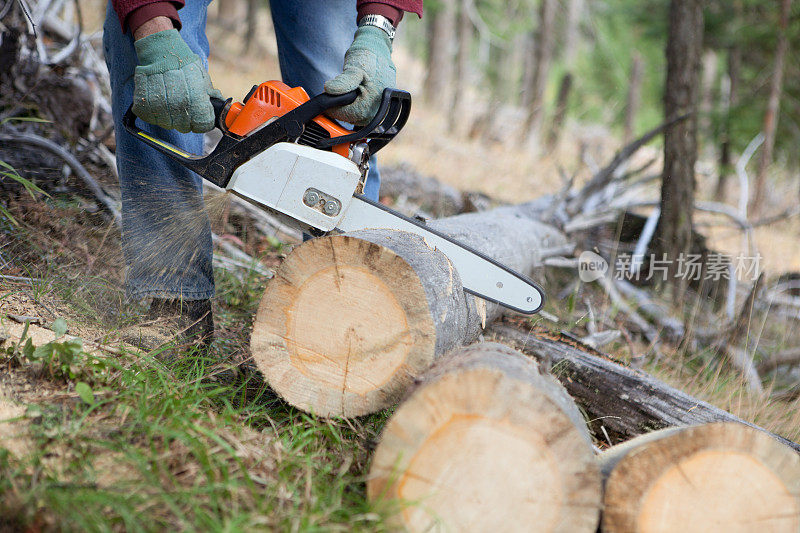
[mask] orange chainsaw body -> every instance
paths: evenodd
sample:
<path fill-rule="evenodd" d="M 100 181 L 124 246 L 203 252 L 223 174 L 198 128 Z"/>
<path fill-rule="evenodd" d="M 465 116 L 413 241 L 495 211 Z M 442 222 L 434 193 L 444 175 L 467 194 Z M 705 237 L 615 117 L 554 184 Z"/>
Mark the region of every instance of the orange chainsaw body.
<path fill-rule="evenodd" d="M 301 87 L 292 88 L 280 81 L 267 81 L 258 86 L 249 96 L 244 103 L 234 102 L 230 107 L 225 118 L 226 127 L 231 132 L 240 136 L 246 136 L 264 124 L 293 110 L 310 99 L 305 90 Z M 315 123 L 329 134 L 330 138 L 334 138 L 352 133 L 327 117 L 321 115 L 314 119 Z M 346 158 L 350 158 L 350 143 L 344 143 L 333 146 L 332 151 Z"/>

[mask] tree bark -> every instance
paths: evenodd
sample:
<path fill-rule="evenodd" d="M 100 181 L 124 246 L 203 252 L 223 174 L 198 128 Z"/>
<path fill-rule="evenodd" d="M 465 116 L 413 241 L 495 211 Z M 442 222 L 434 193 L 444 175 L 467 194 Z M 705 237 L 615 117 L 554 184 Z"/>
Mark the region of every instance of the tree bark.
<path fill-rule="evenodd" d="M 614 444 L 659 428 L 724 421 L 744 424 L 763 432 L 800 454 L 800 444 L 766 431 L 706 402 L 693 397 L 660 381 L 645 373 L 619 364 L 607 356 L 568 338 L 539 331 L 523 331 L 504 325 L 493 325 L 489 332 L 498 341 L 515 347 L 551 368 L 554 375 L 593 421 L 590 425 L 597 435 L 608 435 Z"/>
<path fill-rule="evenodd" d="M 715 83 L 717 78 L 718 62 L 718 56 L 716 51 L 712 50 L 708 50 L 702 55 L 701 66 L 701 92 L 699 109 L 698 130 L 708 136 L 711 134 L 711 117 L 713 109 L 713 102 Z"/>
<path fill-rule="evenodd" d="M 648 434 L 607 450 L 600 457 L 605 483 L 602 530 L 609 533 L 639 531 L 746 531 L 795 532 L 800 529 L 800 456 L 758 431 L 737 423 L 717 423 L 699 426 L 667 429 Z"/>
<path fill-rule="evenodd" d="M 726 195 L 726 181 L 733 168 L 731 154 L 731 110 L 738 105 L 738 96 L 741 65 L 741 48 L 735 45 L 728 50 L 727 77 L 727 87 L 721 91 L 721 105 L 724 116 L 722 124 L 719 173 L 715 194 L 718 199 L 724 202 Z M 739 2 L 734 4 L 737 9 L 741 9 Z"/>
<path fill-rule="evenodd" d="M 540 131 L 543 113 L 544 95 L 548 78 L 553 53 L 554 35 L 554 23 L 556 7 L 556 0 L 541 0 L 538 19 L 538 26 L 535 36 L 532 40 L 533 45 L 530 83 L 525 89 L 528 95 L 526 99 L 528 111 L 525 123 L 525 130 L 521 138 L 529 138 L 532 134 Z"/>
<path fill-rule="evenodd" d="M 669 119 L 690 112 L 695 112 L 690 118 L 665 131 L 664 164 L 661 192 L 658 250 L 670 261 L 669 276 L 673 282 L 673 301 L 681 302 L 688 282 L 676 276 L 679 257 L 690 252 L 692 243 L 693 213 L 695 183 L 694 168 L 697 157 L 697 119 L 698 81 L 703 32 L 703 10 L 701 0 L 672 0 L 670 4 L 669 34 L 666 52 L 667 70 L 664 101 L 665 117 Z"/>
<path fill-rule="evenodd" d="M 247 19 L 246 30 L 244 38 L 244 48 L 243 46 L 244 53 L 248 53 L 253 50 L 253 48 L 257 41 L 257 28 L 258 14 L 260 2 L 259 0 L 248 0 L 247 9 Z"/>
<path fill-rule="evenodd" d="M 501 524 L 506 531 L 595 532 L 599 521 L 600 478 L 584 419 L 562 387 L 550 377 L 542 374 L 534 361 L 502 345 L 491 343 L 479 343 L 448 355 L 422 376 L 407 399 L 396 411 L 385 427 L 373 458 L 367 489 L 370 499 L 398 499 L 414 503 L 398 515 L 405 530 L 489 531 Z"/>
<path fill-rule="evenodd" d="M 568 0 L 567 13 L 564 32 L 564 61 L 567 68 L 571 70 L 574 66 L 575 61 L 580 43 L 580 24 L 583 13 L 585 7 L 584 0 Z"/>
<path fill-rule="evenodd" d="M 428 52 L 426 77 L 424 83 L 425 100 L 433 104 L 444 106 L 450 101 L 449 96 L 452 84 L 453 62 L 453 46 L 455 31 L 455 0 L 439 0 L 438 5 L 426 14 L 428 19 L 427 32 Z"/>
<path fill-rule="evenodd" d="M 242 0 L 220 0 L 217 4 L 217 13 L 216 18 L 218 23 L 228 30 L 235 31 L 238 23 L 243 15 L 241 8 Z M 248 18 L 248 25 L 252 23 Z M 256 21 L 253 18 L 253 23 Z"/>
<path fill-rule="evenodd" d="M 766 189 L 767 173 L 772 162 L 780 105 L 780 101 L 783 90 L 783 80 L 785 61 L 788 50 L 788 41 L 787 30 L 791 6 L 791 0 L 782 0 L 779 23 L 778 40 L 775 56 L 773 74 L 771 79 L 768 103 L 763 122 L 764 142 L 754 187 L 753 195 L 749 211 L 754 214 L 758 214 L 761 210 Z"/>
<path fill-rule="evenodd" d="M 641 54 L 634 52 L 631 65 L 630 77 L 625 110 L 624 129 L 624 141 L 626 145 L 634 139 L 636 116 L 640 106 L 641 100 L 641 92 L 643 73 L 643 60 Z"/>
<path fill-rule="evenodd" d="M 570 91 L 571 91 L 573 78 L 571 73 L 567 71 L 562 78 L 559 88 L 555 113 L 553 117 L 547 143 L 549 149 L 552 149 L 557 145 L 560 138 L 565 119 Z"/>
<path fill-rule="evenodd" d="M 409 165 L 403 164 L 393 167 L 381 166 L 381 197 L 403 198 L 434 218 L 452 216 L 468 210 L 466 205 L 463 194 L 455 188 L 432 177 L 421 175 Z"/>
<path fill-rule="evenodd" d="M 254 362 L 275 391 L 294 406 L 325 416 L 356 416 L 371 413 L 395 404 L 413 380 L 445 352 L 476 340 L 483 325 L 500 315 L 500 307 L 465 294 L 457 271 L 440 251 L 431 249 L 422 238 L 391 230 L 367 230 L 345 235 L 320 237 L 298 246 L 279 267 L 264 294 L 254 323 L 251 345 Z M 563 245 L 565 240 L 558 231 L 531 218 L 531 204 L 478 212 L 428 222 L 429 226 L 453 237 L 521 273 L 530 274 L 546 248 Z"/>

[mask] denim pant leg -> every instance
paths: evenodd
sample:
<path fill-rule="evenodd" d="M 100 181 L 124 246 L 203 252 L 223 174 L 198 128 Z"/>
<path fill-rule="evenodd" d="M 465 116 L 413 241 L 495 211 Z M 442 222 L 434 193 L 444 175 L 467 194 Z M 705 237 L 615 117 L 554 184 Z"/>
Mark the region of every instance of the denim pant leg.
<path fill-rule="evenodd" d="M 202 178 L 135 139 L 122 127 L 122 117 L 132 103 L 134 72 L 137 62 L 131 32 L 123 33 L 116 13 L 109 2 L 104 29 L 104 48 L 112 89 L 112 108 L 117 144 L 117 163 L 122 199 L 122 236 L 126 270 L 126 291 L 131 298 L 140 299 L 147 297 L 178 298 L 194 300 L 211 298 L 214 293 L 211 232 L 202 197 Z M 181 35 L 194 52 L 207 62 L 209 47 L 205 32 L 207 1 L 189 1 L 180 12 L 182 23 Z M 198 134 L 181 134 L 173 130 L 166 130 L 137 121 L 144 130 L 188 152 L 201 154 L 203 146 L 203 136 Z"/>
<path fill-rule="evenodd" d="M 283 81 L 292 86 L 301 86 L 312 96 L 322 93 L 325 82 L 341 73 L 345 54 L 353 39 L 356 28 L 356 0 L 271 0 L 270 5 L 279 53 L 279 59 Z M 365 195 L 377 201 L 380 184 L 380 177 L 375 156 L 370 159 L 370 169 L 365 185 Z"/>

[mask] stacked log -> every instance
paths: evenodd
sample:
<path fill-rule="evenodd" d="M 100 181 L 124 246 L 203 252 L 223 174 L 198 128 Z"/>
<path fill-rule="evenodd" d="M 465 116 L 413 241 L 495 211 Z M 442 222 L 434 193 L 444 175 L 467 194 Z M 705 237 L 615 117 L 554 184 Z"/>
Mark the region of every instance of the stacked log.
<path fill-rule="evenodd" d="M 716 423 L 707 425 L 665 429 L 650 433 L 609 449 L 601 455 L 601 467 L 605 480 L 604 507 L 601 529 L 606 532 L 704 532 L 708 531 L 745 532 L 797 532 L 800 528 L 800 456 L 760 431 L 738 423 Z"/>
<path fill-rule="evenodd" d="M 392 230 L 377 229 L 323 237 L 309 241 L 296 248 L 277 269 L 262 298 L 254 324 L 251 345 L 253 360 L 272 388 L 292 405 L 322 416 L 360 416 L 394 405 L 413 381 L 444 353 L 476 340 L 484 325 L 501 314 L 499 306 L 465 295 L 458 273 L 444 254 L 430 247 L 421 237 Z M 430 222 L 430 226 L 486 254 L 517 271 L 529 275 L 549 248 L 563 246 L 565 240 L 557 230 L 534 219 L 528 204 L 478 213 L 465 214 Z"/>
<path fill-rule="evenodd" d="M 585 423 L 579 411 L 561 386 L 550 377 L 542 374 L 534 361 L 502 345 L 494 343 L 479 343 L 447 355 L 422 376 L 407 400 L 397 410 L 385 427 L 373 458 L 367 489 L 371 500 L 401 500 L 402 511 L 396 516 L 409 531 L 490 531 L 499 527 L 504 531 L 595 532 L 599 520 L 600 479 Z"/>

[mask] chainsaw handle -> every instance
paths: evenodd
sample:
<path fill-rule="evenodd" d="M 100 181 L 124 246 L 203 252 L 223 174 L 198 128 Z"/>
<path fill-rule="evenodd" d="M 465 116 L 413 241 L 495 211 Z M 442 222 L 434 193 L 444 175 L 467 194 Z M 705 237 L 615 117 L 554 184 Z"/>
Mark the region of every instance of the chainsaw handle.
<path fill-rule="evenodd" d="M 359 140 L 366 139 L 370 154 L 374 154 L 383 147 L 396 136 L 406 123 L 410 114 L 411 104 L 411 96 L 408 92 L 391 88 L 387 88 L 383 91 L 380 105 L 376 114 L 368 124 L 350 134 L 327 139 L 323 139 L 316 143 L 316 147 L 326 149 L 340 144 L 354 142 Z"/>
<path fill-rule="evenodd" d="M 175 160 L 187 168 L 203 175 L 212 154 L 206 156 L 189 153 L 167 142 L 157 138 L 142 130 L 136 123 L 137 117 L 133 111 L 132 104 L 123 117 L 123 125 L 129 133 L 148 145 L 165 155 Z M 220 129 L 225 137 L 236 138 L 225 128 L 225 117 L 232 99 L 224 100 L 210 96 L 210 102 L 214 110 L 216 128 Z"/>
<path fill-rule="evenodd" d="M 345 106 L 353 103 L 359 97 L 359 92 L 356 88 L 355 90 L 339 95 L 333 95 L 324 92 L 312 98 L 297 108 L 303 110 L 303 117 L 308 117 L 308 121 L 332 109 Z"/>

